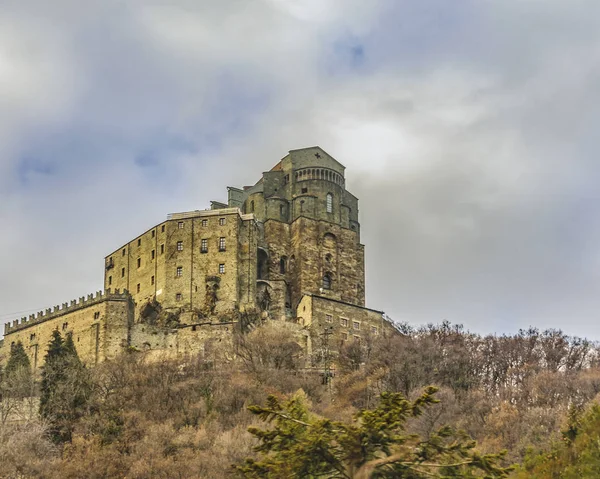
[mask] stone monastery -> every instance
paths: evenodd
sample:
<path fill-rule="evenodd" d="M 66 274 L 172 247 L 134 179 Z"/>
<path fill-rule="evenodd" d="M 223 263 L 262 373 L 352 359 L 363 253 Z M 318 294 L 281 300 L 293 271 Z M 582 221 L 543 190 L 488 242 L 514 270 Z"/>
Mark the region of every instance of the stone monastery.
<path fill-rule="evenodd" d="M 240 188 L 228 187 L 228 203 L 212 201 L 210 209 L 170 214 L 166 219 L 113 251 L 104 259 L 104 291 L 48 309 L 5 325 L 4 340 L 0 344 L 0 360 L 8 356 L 11 345 L 21 340 L 35 369 L 41 367 L 53 329 L 72 336 L 81 359 L 89 365 L 109 359 L 130 348 L 155 354 L 180 355 L 190 353 L 202 353 L 210 348 L 227 347 L 235 330 L 243 331 L 264 320 L 287 321 L 304 333 L 304 347 L 309 348 L 321 332 L 328 330 L 333 348 L 345 341 L 358 341 L 393 330 L 393 326 L 383 313 L 365 307 L 364 247 L 361 243 L 358 216 L 358 199 L 345 189 L 345 167 L 318 146 L 291 151 L 254 185 Z"/>

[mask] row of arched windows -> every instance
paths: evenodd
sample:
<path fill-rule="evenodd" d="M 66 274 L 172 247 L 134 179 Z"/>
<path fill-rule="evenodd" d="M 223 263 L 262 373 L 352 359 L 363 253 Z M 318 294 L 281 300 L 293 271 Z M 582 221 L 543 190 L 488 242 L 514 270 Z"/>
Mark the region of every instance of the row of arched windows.
<path fill-rule="evenodd" d="M 307 168 L 295 172 L 295 177 L 296 181 L 301 181 L 315 179 L 320 179 L 332 182 L 344 187 L 344 180 L 342 176 L 332 170 L 319 168 Z"/>

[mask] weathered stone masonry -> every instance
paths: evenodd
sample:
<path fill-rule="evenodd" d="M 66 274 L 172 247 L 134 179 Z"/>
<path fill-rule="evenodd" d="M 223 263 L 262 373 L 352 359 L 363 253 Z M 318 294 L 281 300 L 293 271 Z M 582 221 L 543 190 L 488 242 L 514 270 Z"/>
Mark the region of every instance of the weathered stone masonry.
<path fill-rule="evenodd" d="M 36 367 L 40 366 L 53 329 L 72 335 L 81 357 L 88 365 L 112 358 L 129 346 L 152 355 L 198 353 L 213 354 L 219 349 L 223 358 L 231 355 L 231 334 L 244 317 L 288 321 L 308 330 L 327 328 L 335 330 L 335 345 L 392 330 L 381 312 L 365 308 L 364 248 L 360 241 L 360 225 L 358 219 L 358 199 L 346 190 L 345 167 L 318 146 L 291 151 L 253 185 L 240 188 L 228 187 L 228 203 L 211 202 L 211 209 L 171 214 L 162 222 L 105 256 L 104 287 L 107 291 L 5 326 L 5 339 L 0 348 L 0 360 L 8 355 L 11 344 L 21 340 Z"/>

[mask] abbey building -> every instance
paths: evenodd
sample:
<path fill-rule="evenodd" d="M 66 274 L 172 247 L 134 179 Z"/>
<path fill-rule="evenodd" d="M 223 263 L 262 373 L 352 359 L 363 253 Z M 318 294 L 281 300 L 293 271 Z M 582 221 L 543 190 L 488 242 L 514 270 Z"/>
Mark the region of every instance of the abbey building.
<path fill-rule="evenodd" d="M 268 320 L 287 321 L 307 331 L 307 347 L 313 334 L 325 328 L 331 331 L 334 344 L 364 340 L 367 336 L 382 334 L 392 326 L 382 313 L 365 307 L 364 247 L 361 243 L 358 216 L 358 199 L 345 189 L 345 167 L 318 146 L 291 151 L 255 184 L 241 188 L 229 187 L 227 203 L 212 201 L 210 209 L 170 214 L 166 219 L 114 250 L 104 259 L 104 290 L 5 325 L 5 337 L 0 350 L 0 359 L 7 356 L 11 344 L 21 340 L 35 367 L 40 366 L 53 329 L 72 335 L 81 358 L 89 364 L 112 358 L 127 348 L 158 353 L 177 354 L 196 353 L 228 344 L 233 333 L 257 322 Z"/>

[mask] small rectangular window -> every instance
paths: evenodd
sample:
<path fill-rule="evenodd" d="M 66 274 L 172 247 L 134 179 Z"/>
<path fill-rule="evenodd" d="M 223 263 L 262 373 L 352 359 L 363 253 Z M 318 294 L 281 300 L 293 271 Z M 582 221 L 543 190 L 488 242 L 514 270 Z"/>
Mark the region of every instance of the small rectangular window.
<path fill-rule="evenodd" d="M 161 228 L 161 232 L 164 233 L 165 231 L 165 225 L 162 225 Z"/>
<path fill-rule="evenodd" d="M 125 277 L 125 268 L 122 268 L 121 273 L 121 277 Z"/>
<path fill-rule="evenodd" d="M 208 225 L 208 221 L 207 219 L 203 219 L 201 222 L 201 226 L 203 227 L 207 227 Z"/>
<path fill-rule="evenodd" d="M 208 251 L 208 240 L 206 239 L 201 239 L 201 253 L 207 253 Z"/>
<path fill-rule="evenodd" d="M 152 238 L 156 237 L 155 236 L 155 230 L 152 230 L 151 235 Z"/>
<path fill-rule="evenodd" d="M 182 294 L 180 293 L 176 293 L 176 301 L 181 301 L 182 299 Z"/>
<path fill-rule="evenodd" d="M 225 264 L 219 264 L 219 272 L 220 274 L 224 274 L 225 272 Z"/>
<path fill-rule="evenodd" d="M 379 334 L 378 333 L 378 327 L 374 326 L 372 326 L 371 329 L 371 333 L 375 335 Z"/>
<path fill-rule="evenodd" d="M 154 285 L 155 283 L 155 276 L 151 276 L 151 285 Z"/>
<path fill-rule="evenodd" d="M 180 266 L 179 265 L 176 269 L 176 275 L 177 277 L 181 277 L 183 272 L 183 268 Z"/>
<path fill-rule="evenodd" d="M 66 322 L 62 324 L 62 329 L 63 331 L 67 329 L 68 327 L 68 322 Z"/>
<path fill-rule="evenodd" d="M 94 319 L 99 319 L 100 315 L 100 312 L 95 312 L 94 315 Z"/>
<path fill-rule="evenodd" d="M 137 268 L 140 268 L 141 266 L 141 258 L 138 258 L 137 261 Z"/>
<path fill-rule="evenodd" d="M 124 247 L 122 251 L 122 256 L 125 256 L 126 254 L 126 250 Z"/>
<path fill-rule="evenodd" d="M 340 321 L 341 326 L 346 327 L 348 327 L 348 319 L 344 318 L 341 318 Z"/>
<path fill-rule="evenodd" d="M 155 250 L 152 250 L 151 253 L 151 257 L 153 261 L 155 258 Z"/>
<path fill-rule="evenodd" d="M 183 251 L 183 241 L 178 241 L 177 244 L 177 251 Z"/>
<path fill-rule="evenodd" d="M 108 279 L 108 284 L 111 285 L 112 283 L 112 276 L 109 276 Z"/>
<path fill-rule="evenodd" d="M 332 323 L 333 321 L 333 316 L 329 314 L 327 314 L 326 317 L 326 322 L 328 323 Z"/>
<path fill-rule="evenodd" d="M 138 239 L 137 246 L 140 247 L 141 245 L 141 239 L 142 238 Z"/>
<path fill-rule="evenodd" d="M 301 193 L 304 194 L 308 193 L 308 188 L 304 187 L 301 189 Z"/>
<path fill-rule="evenodd" d="M 30 334 L 30 341 L 31 341 L 35 340 L 36 336 L 36 335 L 37 334 L 34 333 Z"/>
<path fill-rule="evenodd" d="M 356 330 L 360 330 L 360 323 L 357 321 L 353 321 L 353 329 Z"/>
<path fill-rule="evenodd" d="M 226 218 L 220 218 L 219 221 L 219 225 L 222 226 L 226 224 Z"/>
<path fill-rule="evenodd" d="M 164 244 L 161 244 L 160 249 L 160 253 L 163 254 L 164 254 Z"/>
<path fill-rule="evenodd" d="M 184 222 L 180 221 L 179 223 L 178 221 L 178 229 L 183 229 L 184 227 Z"/>
<path fill-rule="evenodd" d="M 141 287 L 140 283 L 138 283 L 137 286 L 137 293 L 140 293 Z"/>
<path fill-rule="evenodd" d="M 219 251 L 222 251 L 220 252 L 226 251 L 226 238 L 224 237 L 220 237 L 219 242 Z"/>
<path fill-rule="evenodd" d="M 345 332 L 341 334 L 342 340 L 346 341 L 347 339 L 348 341 L 348 333 L 345 333 Z"/>

